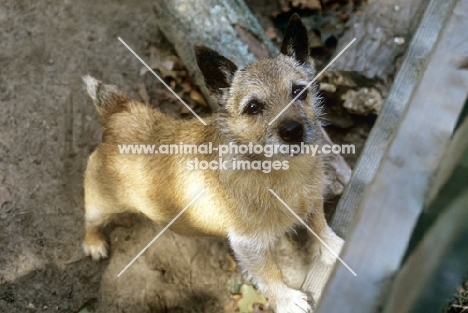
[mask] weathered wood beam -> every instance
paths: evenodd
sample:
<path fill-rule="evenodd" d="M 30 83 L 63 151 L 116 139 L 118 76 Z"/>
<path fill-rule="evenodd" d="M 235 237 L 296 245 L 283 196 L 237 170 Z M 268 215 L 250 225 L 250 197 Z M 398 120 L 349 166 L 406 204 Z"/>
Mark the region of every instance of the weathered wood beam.
<path fill-rule="evenodd" d="M 438 219 L 403 267 L 396 280 L 383 313 L 399 312 L 404 313 L 424 313 L 438 309 L 441 313 L 448 300 L 453 294 L 456 287 L 461 284 L 468 267 L 468 241 L 468 229 L 465 224 L 468 219 L 468 211 L 466 206 L 468 202 L 468 189 L 461 193 Z"/>
<path fill-rule="evenodd" d="M 401 312 L 423 313 L 439 308 L 441 313 L 448 299 L 452 296 L 456 286 L 460 285 L 464 276 L 468 270 L 468 228 L 466 224 L 468 219 L 468 118 L 464 122 L 454 137 L 438 171 L 436 181 L 443 182 L 443 187 L 431 188 L 438 190 L 436 199 L 432 203 L 424 212 L 419 221 L 426 221 L 418 224 L 419 232 L 413 232 L 414 245 L 396 279 L 385 306 L 384 313 Z"/>
<path fill-rule="evenodd" d="M 414 225 L 422 210 L 430 182 L 444 155 L 444 150 L 450 141 L 453 130 L 468 93 L 468 78 L 466 49 L 462 49 L 467 41 L 468 20 L 466 16 L 468 0 L 444 1 L 432 0 L 429 4 L 421 23 L 411 43 L 405 60 L 385 105 L 369 138 L 360 161 L 340 204 L 334 223 L 341 226 L 341 232 L 349 234 L 341 257 L 357 274 L 356 278 L 344 267 L 339 264 L 335 267 L 318 307 L 317 313 L 368 313 L 377 311 L 388 290 L 388 283 L 399 268 Z M 357 209 L 356 218 L 349 233 L 348 227 L 351 211 Z"/>
<path fill-rule="evenodd" d="M 378 79 L 388 82 L 392 80 L 396 71 L 395 65 L 398 64 L 397 59 L 403 56 L 416 29 L 419 21 L 428 3 L 427 0 L 376 0 L 369 3 L 361 14 L 353 15 L 347 24 L 348 27 L 340 41 L 335 53 L 338 53 L 349 42 L 354 38 L 358 40 L 349 48 L 347 52 L 334 63 L 330 68 L 343 71 L 356 71 L 371 79 Z"/>
<path fill-rule="evenodd" d="M 346 237 L 352 224 L 357 209 L 363 200 L 365 193 L 373 179 L 384 155 L 395 133 L 403 115 L 408 108 L 410 99 L 420 79 L 446 19 L 450 15 L 455 1 L 436 1 L 432 0 L 418 29 L 407 51 L 406 56 L 382 110 L 371 132 L 348 185 L 341 198 L 332 222 L 333 229 L 342 237 Z"/>

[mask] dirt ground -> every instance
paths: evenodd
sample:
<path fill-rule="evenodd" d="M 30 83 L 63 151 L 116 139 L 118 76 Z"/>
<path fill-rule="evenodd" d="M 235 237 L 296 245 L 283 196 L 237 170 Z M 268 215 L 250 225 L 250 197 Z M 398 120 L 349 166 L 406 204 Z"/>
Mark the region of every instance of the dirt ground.
<path fill-rule="evenodd" d="M 0 69 L 0 186 L 6 187 L 13 199 L 0 207 L 0 312 L 85 312 L 83 308 L 90 312 L 223 312 L 229 302 L 232 290 L 243 278 L 233 267 L 226 242 L 212 239 L 185 239 L 168 231 L 118 279 L 117 274 L 162 228 L 141 217 L 134 218 L 132 227 L 118 227 L 108 230 L 112 254 L 109 260 L 97 263 L 84 256 L 81 247 L 84 232 L 82 180 L 87 158 L 95 145 L 93 135 L 99 127 L 97 115 L 82 86 L 81 77 L 88 73 L 107 82 L 123 86 L 134 99 L 139 97 L 134 87 L 146 81 L 139 73 L 142 64 L 116 39 L 121 36 L 139 55 L 145 55 L 148 45 L 162 43 L 152 12 L 152 0 L 132 1 L 91 0 L 75 1 L 18 1 L 1 1 L 0 20 Z M 281 245 L 278 253 L 281 263 L 288 262 L 294 245 L 288 242 Z M 299 262 L 296 273 L 286 273 L 293 285 L 301 284 L 299 276 L 307 267 Z M 364 142 L 367 132 L 363 133 L 360 143 Z"/>

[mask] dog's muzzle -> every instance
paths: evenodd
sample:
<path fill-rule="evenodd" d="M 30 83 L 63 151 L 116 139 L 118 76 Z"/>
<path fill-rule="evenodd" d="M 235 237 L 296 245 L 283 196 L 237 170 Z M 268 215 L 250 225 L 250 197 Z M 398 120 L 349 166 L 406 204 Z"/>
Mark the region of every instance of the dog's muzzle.
<path fill-rule="evenodd" d="M 292 144 L 300 144 L 303 140 L 304 131 L 304 127 L 302 124 L 295 121 L 289 121 L 281 126 L 279 129 L 279 136 L 286 142 Z"/>

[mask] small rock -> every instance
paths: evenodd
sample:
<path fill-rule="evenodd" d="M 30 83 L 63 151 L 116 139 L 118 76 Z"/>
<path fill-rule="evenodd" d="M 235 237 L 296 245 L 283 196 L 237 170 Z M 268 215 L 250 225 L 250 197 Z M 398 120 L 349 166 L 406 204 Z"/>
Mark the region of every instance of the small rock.
<path fill-rule="evenodd" d="M 189 95 L 191 99 L 200 105 L 201 105 L 204 107 L 208 107 L 208 103 L 206 102 L 204 98 L 200 93 L 195 90 L 192 89 Z"/>
<path fill-rule="evenodd" d="M 12 201 L 11 195 L 9 191 L 5 186 L 1 185 L 0 186 L 0 209 L 3 205 L 4 204 Z"/>
<path fill-rule="evenodd" d="M 91 143 L 93 146 L 96 145 L 100 144 L 102 142 L 103 128 L 101 127 L 94 132 L 91 138 Z"/>
<path fill-rule="evenodd" d="M 140 83 L 139 85 L 138 83 L 137 89 L 136 87 L 138 93 L 140 97 L 143 101 L 143 102 L 147 104 L 150 103 L 150 98 L 147 91 L 146 87 L 144 83 Z"/>
<path fill-rule="evenodd" d="M 297 7 L 299 7 L 301 9 L 318 10 L 322 10 L 321 3 L 319 0 L 292 0 L 292 6 L 296 8 Z"/>
<path fill-rule="evenodd" d="M 395 37 L 394 39 L 394 43 L 398 45 L 403 45 L 405 43 L 405 39 L 402 37 Z"/>
<path fill-rule="evenodd" d="M 372 113 L 377 115 L 380 113 L 383 103 L 383 101 L 380 93 L 377 89 L 373 88 L 361 88 L 356 91 L 354 90 L 349 90 L 341 97 L 344 101 L 343 107 L 351 113 L 366 116 Z"/>
<path fill-rule="evenodd" d="M 319 88 L 322 92 L 323 91 L 327 92 L 332 93 L 336 92 L 336 85 L 331 84 L 327 83 L 321 82 Z"/>
<path fill-rule="evenodd" d="M 275 31 L 274 27 L 269 27 L 271 28 L 266 29 L 265 34 L 270 40 L 275 40 L 277 37 L 276 31 Z"/>
<path fill-rule="evenodd" d="M 266 305 L 267 302 L 265 297 L 258 292 L 251 285 L 243 284 L 240 291 L 242 295 L 242 298 L 238 300 L 239 311 L 242 313 L 252 312 L 254 304 L 261 304 Z"/>

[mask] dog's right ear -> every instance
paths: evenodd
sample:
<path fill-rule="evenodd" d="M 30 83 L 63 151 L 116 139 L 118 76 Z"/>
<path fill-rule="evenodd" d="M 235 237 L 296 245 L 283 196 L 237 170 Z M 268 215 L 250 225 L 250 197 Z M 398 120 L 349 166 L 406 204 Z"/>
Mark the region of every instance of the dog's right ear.
<path fill-rule="evenodd" d="M 205 46 L 194 46 L 195 54 L 198 65 L 204 77 L 204 80 L 209 91 L 219 100 L 221 99 L 225 88 L 230 87 L 234 74 L 237 70 L 237 66 L 233 62 L 211 49 Z"/>

